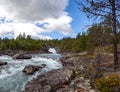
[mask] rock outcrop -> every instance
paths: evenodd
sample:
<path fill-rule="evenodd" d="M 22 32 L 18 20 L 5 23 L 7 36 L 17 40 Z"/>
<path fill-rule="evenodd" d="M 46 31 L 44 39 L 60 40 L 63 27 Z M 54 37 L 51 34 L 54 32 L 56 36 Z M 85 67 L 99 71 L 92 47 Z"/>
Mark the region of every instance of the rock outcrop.
<path fill-rule="evenodd" d="M 31 80 L 33 81 L 28 82 L 26 86 L 25 87 L 24 91 L 22 92 L 52 92 L 50 91 L 55 92 L 57 91 L 55 91 L 60 85 L 65 84 L 69 82 L 70 82 L 70 80 L 73 76 L 74 75 L 72 70 L 66 69 L 59 69 L 57 70 L 53 70 L 49 72 L 44 75 L 41 75 L 37 77 L 38 78 Z"/>
<path fill-rule="evenodd" d="M 96 91 L 92 89 L 90 85 L 90 81 L 88 80 L 86 80 L 82 77 L 75 77 L 74 71 L 70 69 L 65 68 L 63 69 L 53 70 L 49 72 L 44 75 L 41 75 L 29 82 L 27 84 L 25 87 L 24 91 L 22 92 L 94 92 Z"/>
<path fill-rule="evenodd" d="M 33 74 L 41 68 L 41 69 L 45 67 L 46 65 L 37 66 L 35 65 L 29 65 L 27 66 L 23 69 L 23 72 L 28 75 L 31 74 Z"/>

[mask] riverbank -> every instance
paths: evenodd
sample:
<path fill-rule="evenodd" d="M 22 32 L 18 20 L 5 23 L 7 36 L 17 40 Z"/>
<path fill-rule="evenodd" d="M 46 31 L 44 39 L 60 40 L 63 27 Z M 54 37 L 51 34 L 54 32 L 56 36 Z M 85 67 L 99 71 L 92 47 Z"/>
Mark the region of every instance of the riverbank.
<path fill-rule="evenodd" d="M 0 52 L 0 56 L 5 55 L 12 56 L 18 53 L 22 52 L 23 53 L 34 54 L 38 54 L 42 53 L 40 54 L 45 53 L 51 53 L 48 51 L 49 49 L 45 51 L 40 50 L 42 51 L 30 51 L 18 50 L 1 50 Z"/>
<path fill-rule="evenodd" d="M 24 92 L 95 92 L 95 90 L 91 87 L 90 82 L 90 80 L 86 79 L 82 76 L 80 74 L 85 71 L 84 68 L 85 64 L 87 67 L 87 63 L 89 63 L 89 60 L 87 58 L 81 57 L 84 55 L 78 54 L 72 54 L 74 55 L 68 54 L 64 54 L 64 56 L 60 58 L 60 60 L 63 66 L 64 66 L 63 69 L 53 70 L 49 72 L 44 75 L 41 75 L 26 84 Z"/>
<path fill-rule="evenodd" d="M 99 92 L 96 90 L 108 90 L 110 91 L 100 91 L 103 92 L 119 92 L 120 90 L 119 88 L 120 84 L 119 85 L 120 75 L 120 70 L 116 70 L 115 72 L 112 65 L 113 57 L 112 55 L 105 55 L 105 54 L 98 58 L 98 56 L 96 55 L 93 56 L 86 53 L 76 53 L 74 54 L 64 54 L 60 59 L 61 64 L 62 62 L 63 68 L 64 69 L 53 70 L 49 72 L 44 75 L 40 75 L 35 79 L 34 79 L 26 84 L 24 91 L 25 92 Z M 95 80 L 99 80 L 103 78 L 108 78 L 106 77 L 111 77 L 107 79 L 110 80 L 108 81 L 114 80 L 114 76 L 115 78 L 115 82 L 114 84 L 108 83 L 110 84 L 109 86 L 111 87 L 111 84 L 113 86 L 111 90 L 114 90 L 112 91 L 103 87 L 104 88 L 99 88 L 98 85 L 106 85 L 104 84 L 100 84 L 100 82 Z M 101 63 L 100 61 L 99 65 L 97 63 L 95 62 L 99 60 L 99 58 L 101 59 Z M 98 65 L 99 67 L 99 69 L 98 70 Z M 105 79 L 101 80 L 104 81 Z M 119 79 L 116 78 L 118 78 L 119 76 Z M 108 61 L 109 59 L 109 63 Z"/>
<path fill-rule="evenodd" d="M 52 70 L 46 73 L 43 74 L 45 75 L 39 75 L 35 78 L 28 82 L 25 86 L 23 92 L 98 92 L 98 90 L 101 92 L 120 92 L 120 69 L 116 70 L 113 69 L 113 55 L 111 54 L 104 54 L 106 53 L 98 54 L 92 54 L 92 55 L 85 52 L 83 53 L 72 53 L 74 54 L 66 53 L 62 54 L 62 56 L 59 60 L 58 62 L 59 62 L 63 65 L 63 69 L 55 68 L 57 70 Z M 34 58 L 29 60 L 23 61 L 12 61 L 12 59 L 9 60 L 15 63 L 15 67 L 18 70 L 16 67 L 16 66 L 19 67 L 20 66 L 19 63 L 23 63 L 24 67 L 29 63 L 34 64 L 33 61 L 38 62 L 39 62 L 38 58 L 37 58 L 38 56 Z M 5 67 L 9 66 L 8 68 L 12 67 L 8 60 L 8 64 L 7 66 L 3 66 Z M 47 58 L 48 55 L 47 54 L 45 61 L 48 59 L 47 62 L 51 59 Z M 21 72 L 23 69 L 23 66 L 22 66 L 19 71 Z M 51 61 L 49 63 L 49 65 L 52 69 L 51 64 L 52 64 Z M 40 57 L 40 61 L 44 63 L 41 59 L 43 60 L 41 56 Z M 23 77 L 22 74 L 23 73 L 20 73 L 21 79 Z M 4 68 L 8 70 L 10 69 Z M 32 51 L 31 54 L 33 54 Z M 48 67 L 47 65 L 46 69 Z M 18 53 L 17 51 L 16 53 Z M 27 53 L 29 53 L 28 51 Z M 14 65 L 13 63 L 12 65 Z M 10 72 L 12 72 L 11 70 Z M 21 92 L 20 90 L 19 92 Z"/>

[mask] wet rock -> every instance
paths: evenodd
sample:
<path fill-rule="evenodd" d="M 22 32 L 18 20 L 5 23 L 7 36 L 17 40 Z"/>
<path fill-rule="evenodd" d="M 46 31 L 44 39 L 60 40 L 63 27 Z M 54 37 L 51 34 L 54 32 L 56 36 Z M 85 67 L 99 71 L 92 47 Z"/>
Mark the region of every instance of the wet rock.
<path fill-rule="evenodd" d="M 32 74 L 39 70 L 40 68 L 44 68 L 45 66 L 46 65 L 37 66 L 33 65 L 29 65 L 27 66 L 23 69 L 23 72 L 26 74 Z"/>
<path fill-rule="evenodd" d="M 41 66 L 39 67 L 43 68 L 47 66 L 46 64 L 41 64 Z"/>
<path fill-rule="evenodd" d="M 0 62 L 0 66 L 3 65 L 7 65 L 7 62 Z"/>
<path fill-rule="evenodd" d="M 37 77 L 38 78 L 31 80 L 33 81 L 28 82 L 26 86 L 25 87 L 24 91 L 22 92 L 35 92 L 36 89 L 40 91 L 38 92 L 51 92 L 51 88 L 52 90 L 52 92 L 56 92 L 53 90 L 56 90 L 59 85 L 66 83 L 68 83 L 73 76 L 74 75 L 72 70 L 68 69 L 60 69 L 56 70 L 53 70 L 49 72 L 44 75 L 41 75 Z M 47 88 L 47 91 L 42 91 L 45 90 L 46 90 Z M 60 92 L 59 90 L 58 92 Z"/>
<path fill-rule="evenodd" d="M 20 53 L 16 54 L 11 58 L 16 59 L 31 59 L 33 57 L 29 54 L 23 53 Z"/>

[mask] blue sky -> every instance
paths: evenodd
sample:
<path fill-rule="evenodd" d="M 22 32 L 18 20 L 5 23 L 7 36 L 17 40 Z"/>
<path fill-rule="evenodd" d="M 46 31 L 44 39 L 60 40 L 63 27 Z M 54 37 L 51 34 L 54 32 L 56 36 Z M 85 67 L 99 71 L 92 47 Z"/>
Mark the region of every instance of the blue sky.
<path fill-rule="evenodd" d="M 77 4 L 76 5 L 75 0 L 33 0 L 29 0 L 29 2 L 26 0 L 20 0 L 18 3 L 18 0 L 13 0 L 15 1 L 9 0 L 0 0 L 0 37 L 4 37 L 13 38 L 17 37 L 20 33 L 24 33 L 27 35 L 32 35 L 33 38 L 44 39 L 60 39 L 64 37 L 75 37 L 77 34 L 78 33 L 85 31 L 86 31 L 87 26 L 90 24 L 90 20 L 86 18 L 86 16 L 83 12 L 79 11 Z"/>
<path fill-rule="evenodd" d="M 90 24 L 90 20 L 86 17 L 85 13 L 84 13 L 78 9 L 78 5 L 76 4 L 75 0 L 69 0 L 69 3 L 65 10 L 66 11 L 70 14 L 68 15 L 72 17 L 72 22 L 70 23 L 72 27 L 73 33 L 70 35 L 63 35 L 58 32 L 46 33 L 45 34 L 45 35 L 49 35 L 50 36 L 55 38 L 53 39 L 60 39 L 64 37 L 72 37 L 72 38 L 76 37 L 77 34 L 83 32 L 84 31 L 85 33 L 87 26 L 91 25 Z"/>
<path fill-rule="evenodd" d="M 89 20 L 86 16 L 85 13 L 81 12 L 78 8 L 78 6 L 75 2 L 75 0 L 69 0 L 69 4 L 66 9 L 67 12 L 69 12 L 69 15 L 73 18 L 73 22 L 72 20 L 71 24 L 74 32 L 77 33 L 84 31 L 85 31 L 85 28 L 88 24 L 89 26 Z"/>

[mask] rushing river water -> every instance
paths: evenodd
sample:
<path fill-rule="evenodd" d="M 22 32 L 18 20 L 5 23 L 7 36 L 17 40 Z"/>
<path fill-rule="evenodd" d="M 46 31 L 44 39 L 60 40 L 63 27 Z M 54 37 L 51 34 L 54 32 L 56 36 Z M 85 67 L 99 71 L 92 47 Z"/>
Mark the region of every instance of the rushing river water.
<path fill-rule="evenodd" d="M 26 60 L 22 59 L 24 60 L 13 60 L 11 57 L 7 56 L 0 56 L 0 61 L 6 62 L 9 64 L 1 67 L 0 68 L 0 92 L 22 92 L 22 90 L 23 90 L 26 83 L 34 77 L 35 77 L 39 74 L 43 74 L 51 70 L 56 69 L 62 68 L 62 66 L 60 62 L 58 62 L 58 60 L 60 56 L 59 54 L 35 54 L 37 55 L 33 55 L 32 58 L 33 59 Z M 29 64 L 34 65 L 39 65 L 44 64 L 48 65 L 44 68 L 40 70 L 33 75 L 26 75 L 23 73 L 22 72 L 22 71 L 26 65 L 31 65 Z"/>

